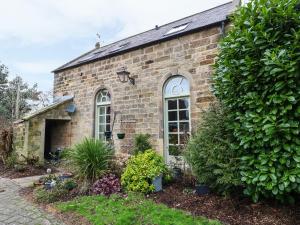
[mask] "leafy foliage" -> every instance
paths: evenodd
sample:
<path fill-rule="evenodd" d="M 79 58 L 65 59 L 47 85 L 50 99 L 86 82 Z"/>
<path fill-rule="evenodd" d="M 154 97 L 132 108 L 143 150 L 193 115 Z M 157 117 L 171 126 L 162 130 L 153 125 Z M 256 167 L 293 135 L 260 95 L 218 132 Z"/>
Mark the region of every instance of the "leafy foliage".
<path fill-rule="evenodd" d="M 108 198 L 105 196 L 89 196 L 81 197 L 69 202 L 60 203 L 56 206 L 63 212 L 75 212 L 89 220 L 90 223 L 95 225 L 114 224 L 133 224 L 140 225 L 147 224 L 151 225 L 155 224 L 190 225 L 220 225 L 220 222 L 213 220 L 209 220 L 205 218 L 196 216 L 189 215 L 185 212 L 177 209 L 170 209 L 165 205 L 156 203 L 151 200 L 145 198 L 143 195 L 135 193 L 129 193 L 128 197 L 124 198 L 118 195 L 112 195 Z"/>
<path fill-rule="evenodd" d="M 149 149 L 152 149 L 152 146 L 149 139 L 151 138 L 150 134 L 137 134 L 134 139 L 134 154 L 138 154 L 139 152 L 143 152 L 142 153 Z"/>
<path fill-rule="evenodd" d="M 129 191 L 141 192 L 146 193 L 153 191 L 154 187 L 152 183 L 152 180 L 159 175 L 167 171 L 167 170 L 162 157 L 157 154 L 154 150 L 147 150 L 143 153 L 139 153 L 135 156 L 132 156 L 129 160 L 124 172 L 122 175 L 121 180 L 122 185 Z"/>
<path fill-rule="evenodd" d="M 68 190 L 65 188 L 64 188 L 62 183 L 57 183 L 57 185 L 53 188 L 51 190 L 47 190 L 43 188 L 37 188 L 34 192 L 34 198 L 36 202 L 41 203 L 52 203 L 60 200 L 68 194 Z"/>
<path fill-rule="evenodd" d="M 112 150 L 107 144 L 100 140 L 90 138 L 92 139 L 85 138 L 82 142 L 74 146 L 75 147 L 67 152 L 71 162 L 69 162 L 73 165 L 76 172 L 79 178 L 89 181 L 93 182 L 107 171 L 109 164 L 113 154 Z"/>
<path fill-rule="evenodd" d="M 214 104 L 207 111 L 203 112 L 202 119 L 197 131 L 191 138 L 187 146 L 185 155 L 188 162 L 191 166 L 193 172 L 197 178 L 197 182 L 208 185 L 219 193 L 226 194 L 235 189 L 235 187 L 241 185 L 239 169 L 240 163 L 239 156 L 240 152 L 231 147 L 232 137 L 232 133 L 227 127 L 229 123 L 227 112 L 220 105 Z"/>
<path fill-rule="evenodd" d="M 113 194 L 118 193 L 121 191 L 121 186 L 119 178 L 116 175 L 112 174 L 108 174 L 103 177 L 95 182 L 92 187 L 92 193 L 98 195 L 98 194 L 105 195 L 109 195 Z"/>
<path fill-rule="evenodd" d="M 220 54 L 216 66 L 214 91 L 216 95 L 230 111 L 229 115 L 233 121 L 231 127 L 233 131 L 235 148 L 243 149 L 242 165 L 241 170 L 242 180 L 246 185 L 246 194 L 251 195 L 255 202 L 262 196 L 267 197 L 274 197 L 282 200 L 286 197 L 290 198 L 293 192 L 300 193 L 300 138 L 299 134 L 300 128 L 299 124 L 300 110 L 299 100 L 300 94 L 300 21 L 299 0 L 253 0 L 234 14 L 232 28 L 220 44 Z"/>

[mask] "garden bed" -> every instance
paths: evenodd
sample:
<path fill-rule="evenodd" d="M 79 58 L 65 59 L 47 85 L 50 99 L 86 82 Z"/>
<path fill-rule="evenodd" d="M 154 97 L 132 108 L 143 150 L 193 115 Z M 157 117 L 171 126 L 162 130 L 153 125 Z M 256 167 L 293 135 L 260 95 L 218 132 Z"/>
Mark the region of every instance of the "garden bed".
<path fill-rule="evenodd" d="M 46 170 L 48 169 L 46 168 L 51 168 L 52 172 L 56 172 L 58 171 L 54 168 L 50 166 L 49 167 L 43 166 L 38 166 L 24 165 L 21 170 L 17 170 L 14 168 L 6 168 L 2 162 L 0 162 L 0 177 L 10 178 L 12 179 L 26 177 L 39 175 L 43 175 L 47 174 Z"/>
<path fill-rule="evenodd" d="M 170 207 L 184 210 L 196 215 L 200 215 L 212 219 L 217 219 L 226 224 L 237 225 L 243 224 L 244 225 L 291 225 L 300 224 L 300 207 L 297 203 L 293 206 L 281 205 L 279 203 L 269 202 L 259 203 L 255 204 L 246 198 L 236 197 L 226 198 L 213 194 L 200 196 L 190 193 L 185 194 L 183 185 L 174 184 L 165 188 L 163 192 L 156 193 L 149 196 L 151 198 L 156 202 L 165 204 Z"/>

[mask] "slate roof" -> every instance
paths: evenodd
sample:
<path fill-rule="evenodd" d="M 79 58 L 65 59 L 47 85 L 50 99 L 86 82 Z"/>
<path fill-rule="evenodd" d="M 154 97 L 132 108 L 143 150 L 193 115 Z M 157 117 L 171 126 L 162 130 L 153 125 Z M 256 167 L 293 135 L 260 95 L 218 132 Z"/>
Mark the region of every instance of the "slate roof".
<path fill-rule="evenodd" d="M 227 20 L 229 15 L 233 12 L 236 6 L 234 2 L 229 2 L 224 4 L 175 21 L 141 33 L 121 40 L 107 45 L 99 48 L 94 49 L 65 64 L 58 68 L 53 71 L 54 73 L 70 68 L 74 67 L 94 61 L 120 54 L 144 46 L 149 45 L 167 40 L 181 36 L 185 34 L 195 32 L 208 26 L 222 22 Z M 188 26 L 183 30 L 167 35 L 165 34 L 173 28 L 184 24 L 188 24 Z"/>
<path fill-rule="evenodd" d="M 60 97 L 56 97 L 51 104 L 47 106 L 33 112 L 29 114 L 24 116 L 21 120 L 14 122 L 17 123 L 22 122 L 22 121 L 31 119 L 32 118 L 44 113 L 50 110 L 55 108 L 60 105 L 66 102 L 73 100 L 73 96 L 58 96 Z"/>

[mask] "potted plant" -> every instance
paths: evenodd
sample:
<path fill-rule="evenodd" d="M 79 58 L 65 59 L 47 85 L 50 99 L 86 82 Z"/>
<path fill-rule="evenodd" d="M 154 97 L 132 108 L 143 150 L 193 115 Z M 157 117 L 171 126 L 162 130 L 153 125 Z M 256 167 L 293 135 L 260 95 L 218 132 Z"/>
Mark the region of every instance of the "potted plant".
<path fill-rule="evenodd" d="M 152 180 L 152 183 L 155 189 L 154 192 L 157 192 L 162 191 L 162 177 L 163 175 L 161 174 L 157 176 Z"/>
<path fill-rule="evenodd" d="M 196 192 L 198 195 L 202 195 L 209 194 L 210 192 L 210 190 L 208 186 L 204 184 L 196 184 L 195 186 Z"/>
<path fill-rule="evenodd" d="M 118 140 L 119 139 L 124 139 L 125 135 L 125 133 L 121 132 L 119 133 L 117 133 Z"/>

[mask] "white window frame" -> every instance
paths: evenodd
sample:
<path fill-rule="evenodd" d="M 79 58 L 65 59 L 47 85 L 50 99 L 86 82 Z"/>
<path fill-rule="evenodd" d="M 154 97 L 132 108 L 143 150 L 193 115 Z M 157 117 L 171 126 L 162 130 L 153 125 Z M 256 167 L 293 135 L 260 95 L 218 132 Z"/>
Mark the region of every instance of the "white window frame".
<path fill-rule="evenodd" d="M 175 156 L 169 154 L 169 134 L 174 132 L 169 132 L 169 123 L 177 123 L 177 138 L 178 138 L 177 142 L 177 146 L 180 146 L 180 134 L 184 134 L 184 132 L 180 132 L 180 122 L 188 122 L 189 125 L 187 134 L 190 135 L 191 133 L 191 117 L 190 90 L 190 86 L 188 80 L 183 76 L 179 75 L 171 77 L 167 80 L 163 90 L 164 106 L 164 153 L 165 159 L 168 164 L 174 163 L 175 159 Z M 184 92 L 173 95 L 168 94 L 170 93 L 166 93 L 166 89 L 169 83 L 172 79 L 176 79 L 177 78 L 180 77 L 188 82 L 188 92 L 187 90 L 183 90 L 183 91 Z M 185 111 L 188 110 L 189 115 L 189 119 L 187 120 L 180 120 L 179 117 L 179 112 L 181 111 Z M 188 101 L 188 107 L 185 109 L 179 109 L 179 99 L 187 99 Z M 170 100 L 176 100 L 177 108 L 178 109 L 173 110 L 169 110 L 168 107 L 168 101 Z M 177 113 L 177 120 L 175 121 L 169 121 L 169 116 L 168 112 L 170 111 L 176 111 Z M 176 156 L 178 159 L 178 157 L 182 159 L 184 157 L 180 156 Z M 180 83 L 181 84 L 182 80 Z M 173 86 L 172 89 L 174 88 Z"/>
<path fill-rule="evenodd" d="M 95 101 L 95 138 L 97 139 L 101 139 L 106 140 L 106 138 L 104 134 L 104 132 L 108 131 L 107 129 L 107 125 L 109 125 L 111 130 L 111 99 L 110 93 L 105 89 L 101 89 L 96 96 Z M 103 132 L 103 136 L 101 137 L 99 129 L 100 125 L 104 125 L 105 127 L 105 131 Z M 98 101 L 100 94 L 102 97 L 106 97 L 106 100 L 107 101 Z M 100 116 L 103 116 L 104 118 L 104 123 L 100 123 Z M 100 108 L 104 108 L 104 114 L 100 114 Z M 107 121 L 107 116 L 110 116 L 110 121 L 108 124 Z M 107 112 L 107 108 L 110 107 L 110 112 L 108 115 Z M 108 97 L 109 99 L 108 101 L 107 99 Z M 102 94 L 107 93 L 104 95 Z"/>

